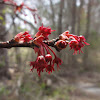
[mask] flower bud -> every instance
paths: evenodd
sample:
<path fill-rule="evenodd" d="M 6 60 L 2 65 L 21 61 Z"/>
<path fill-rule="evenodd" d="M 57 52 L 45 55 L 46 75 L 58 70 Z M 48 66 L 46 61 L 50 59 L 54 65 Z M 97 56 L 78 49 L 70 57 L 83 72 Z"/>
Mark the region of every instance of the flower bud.
<path fill-rule="evenodd" d="M 45 61 L 45 60 L 44 56 L 40 55 L 42 56 L 38 56 L 37 61 L 40 63 L 44 63 Z"/>
<path fill-rule="evenodd" d="M 55 44 L 57 48 L 61 50 L 65 48 L 67 48 L 65 47 L 69 44 L 67 42 L 62 40 L 58 40 Z"/>
<path fill-rule="evenodd" d="M 47 62 L 52 61 L 52 56 L 49 54 L 48 53 L 45 57 L 45 59 Z"/>
<path fill-rule="evenodd" d="M 22 40 L 23 36 L 23 32 L 21 32 L 17 34 L 14 38 L 14 39 L 16 42 L 20 42 Z"/>
<path fill-rule="evenodd" d="M 62 33 L 62 34 L 66 36 L 70 33 L 69 32 L 68 30 Z"/>
<path fill-rule="evenodd" d="M 76 47 L 76 45 L 79 45 L 79 42 L 76 40 L 71 40 L 69 43 L 70 46 L 72 47 Z"/>
<path fill-rule="evenodd" d="M 60 41 L 61 40 L 68 40 L 68 37 L 62 34 L 59 36 Z"/>

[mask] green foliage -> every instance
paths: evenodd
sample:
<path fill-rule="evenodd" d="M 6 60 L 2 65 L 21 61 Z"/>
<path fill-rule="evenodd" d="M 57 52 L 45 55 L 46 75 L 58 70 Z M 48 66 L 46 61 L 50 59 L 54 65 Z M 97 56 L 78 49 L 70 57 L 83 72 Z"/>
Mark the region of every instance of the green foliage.
<path fill-rule="evenodd" d="M 23 84 L 20 89 L 21 92 L 23 93 L 27 92 L 31 92 L 32 90 L 29 83 L 25 84 Z"/>
<path fill-rule="evenodd" d="M 24 31 L 24 32 L 28 30 L 26 28 L 22 30 Z"/>
<path fill-rule="evenodd" d="M 70 86 L 63 88 L 58 88 L 55 90 L 54 90 L 52 94 L 54 98 L 55 97 L 60 98 L 66 100 L 70 100 L 69 97 L 69 93 L 71 90 L 72 92 L 74 88 L 73 88 Z M 69 92 L 69 90 L 70 90 L 70 91 Z"/>
<path fill-rule="evenodd" d="M 7 24 L 5 23 L 7 22 L 3 21 L 3 25 Z"/>
<path fill-rule="evenodd" d="M 4 87 L 1 87 L 0 90 L 0 95 L 7 95 L 11 92 Z"/>
<path fill-rule="evenodd" d="M 90 48 L 92 49 L 96 49 L 100 43 L 100 38 L 98 38 L 98 33 L 96 31 L 92 31 L 91 34 L 90 39 L 91 39 L 89 43 L 90 43 Z"/>
<path fill-rule="evenodd" d="M 4 67 L 5 64 L 3 60 L 1 63 L 0 61 L 0 67 Z"/>
<path fill-rule="evenodd" d="M 4 15 L 6 13 L 6 9 L 3 9 L 2 12 Z"/>
<path fill-rule="evenodd" d="M 59 90 L 55 90 L 54 92 L 53 90 L 53 96 L 61 94 L 60 93 L 60 91 Z"/>
<path fill-rule="evenodd" d="M 46 85 L 44 82 L 41 84 L 41 89 L 45 89 Z"/>
<path fill-rule="evenodd" d="M 1 16 L 0 15 L 0 20 L 4 20 L 5 19 Z"/>

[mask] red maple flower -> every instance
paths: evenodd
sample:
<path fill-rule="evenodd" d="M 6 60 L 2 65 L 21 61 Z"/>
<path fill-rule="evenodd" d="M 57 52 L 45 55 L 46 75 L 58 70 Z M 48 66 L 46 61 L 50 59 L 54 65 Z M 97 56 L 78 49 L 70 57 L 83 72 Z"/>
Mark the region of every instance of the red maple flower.
<path fill-rule="evenodd" d="M 88 43 L 84 41 L 86 41 L 85 37 L 80 35 L 78 41 L 83 42 L 87 45 L 91 45 Z"/>
<path fill-rule="evenodd" d="M 78 36 L 74 35 L 70 37 L 73 39 L 69 42 L 69 47 L 70 45 L 71 49 L 74 49 L 74 54 L 78 54 L 77 53 L 78 50 L 80 54 L 81 51 L 82 53 L 84 52 L 80 49 L 86 45 L 84 44 L 89 45 L 86 41 L 85 43 L 86 40 L 84 36 Z"/>
<path fill-rule="evenodd" d="M 41 42 L 40 47 L 40 48 L 35 47 L 35 52 L 38 53 L 38 57 L 37 57 L 36 61 L 31 62 L 30 65 L 31 66 L 33 66 L 31 70 L 32 72 L 34 68 L 37 69 L 37 72 L 40 77 L 40 73 L 44 71 L 45 68 L 45 71 L 49 73 L 49 74 L 53 72 L 51 71 L 55 71 L 54 68 L 54 64 L 57 64 L 57 70 L 59 68 L 59 64 L 61 64 L 62 60 L 61 62 L 60 58 L 57 57 L 51 48 L 50 48 L 45 44 Z M 50 51 L 54 54 L 55 58 L 56 59 L 52 60 L 52 57 L 49 50 L 52 50 Z M 47 51 L 47 55 L 46 53 Z"/>
<path fill-rule="evenodd" d="M 32 66 L 31 72 L 32 70 L 33 72 L 34 68 L 37 69 L 37 72 L 40 77 L 40 73 L 43 72 L 43 71 L 47 65 L 46 61 L 45 60 L 44 56 L 38 56 L 36 60 L 36 61 L 31 62 L 30 65 L 31 66 Z"/>
<path fill-rule="evenodd" d="M 55 44 L 58 49 L 60 50 L 65 49 L 68 44 L 68 42 L 64 40 L 58 40 Z"/>
<path fill-rule="evenodd" d="M 53 61 L 53 66 L 56 62 L 57 66 L 57 70 L 61 68 L 58 66 L 62 64 L 62 60 L 56 56 L 55 55 L 55 59 Z"/>
<path fill-rule="evenodd" d="M 69 34 L 69 31 L 66 31 L 61 34 L 62 36 L 63 34 L 63 38 L 68 39 L 66 40 L 70 39 L 71 36 L 72 38 L 73 34 Z"/>
<path fill-rule="evenodd" d="M 51 62 L 52 60 L 52 56 L 50 54 L 46 54 L 48 55 L 45 55 L 46 62 Z"/>
<path fill-rule="evenodd" d="M 38 47 L 34 47 L 35 52 L 37 53 L 37 57 L 36 61 L 31 62 L 30 65 L 31 66 L 32 66 L 31 72 L 32 71 L 34 70 L 32 69 L 36 69 L 39 76 L 40 76 L 41 72 L 45 71 L 49 73 L 49 74 L 53 72 L 51 71 L 55 71 L 54 65 L 57 64 L 57 70 L 61 68 L 58 66 L 62 64 L 62 60 L 56 56 L 55 52 L 46 44 L 45 45 L 44 40 L 47 40 L 49 35 L 50 35 L 52 31 L 56 31 L 55 30 L 51 30 L 51 28 L 45 27 L 43 25 L 37 30 L 39 30 L 36 34 L 34 39 L 33 42 L 36 45 L 38 45 Z M 74 49 L 74 53 L 77 53 L 78 50 L 80 54 L 80 50 L 82 52 L 81 48 L 85 46 L 86 45 L 84 44 L 89 45 L 89 44 L 85 42 L 87 40 L 83 37 L 85 36 L 79 36 L 71 34 L 69 34 L 69 31 L 66 31 L 59 36 L 59 40 L 56 41 L 54 45 L 56 46 L 58 50 L 61 50 L 67 47 L 68 44 L 72 50 L 73 49 Z M 53 53 L 54 59 L 53 58 L 51 54 L 52 53 Z"/>
<path fill-rule="evenodd" d="M 26 17 L 25 11 L 24 13 L 24 8 L 26 8 L 30 11 L 33 16 L 35 22 L 37 22 L 36 19 L 36 15 L 39 20 L 41 19 L 39 15 L 35 12 L 38 10 L 34 8 L 34 9 L 31 8 L 23 3 L 23 2 L 19 5 L 13 0 L 3 0 L 4 3 L 11 5 L 13 5 L 15 9 L 14 8 L 15 13 L 18 12 L 25 15 Z"/>
<path fill-rule="evenodd" d="M 54 68 L 54 64 L 57 64 L 57 69 L 58 69 L 60 64 L 62 63 L 61 59 L 57 57 L 53 50 L 46 44 L 42 41 L 49 39 L 48 38 L 48 36 L 52 33 L 50 32 L 55 31 L 50 29 L 52 28 L 44 27 L 43 25 L 37 30 L 39 30 L 36 34 L 34 39 L 33 42 L 35 45 L 38 45 L 38 47 L 34 47 L 35 52 L 37 53 L 37 57 L 36 61 L 31 62 L 30 65 L 31 66 L 32 66 L 31 72 L 32 71 L 34 70 L 32 69 L 37 69 L 37 72 L 40 77 L 41 72 L 45 71 L 49 73 L 49 74 L 53 72 L 51 71 L 55 71 Z M 55 58 L 54 57 L 54 61 L 53 58 L 51 55 L 51 52 L 52 52 Z M 62 43 L 63 45 L 64 47 L 64 43 Z M 61 42 L 66 42 L 64 41 L 63 41 Z"/>
<path fill-rule="evenodd" d="M 42 41 L 43 43 L 44 37 L 45 36 L 41 35 L 39 36 L 36 38 L 35 38 L 33 42 L 35 43 L 33 44 L 40 45 L 41 45 Z"/>
<path fill-rule="evenodd" d="M 24 32 L 25 33 L 22 32 L 18 33 L 14 38 L 16 42 L 29 42 L 30 40 L 34 40 L 33 39 L 29 33 L 28 31 Z"/>
<path fill-rule="evenodd" d="M 77 53 L 77 51 L 80 50 L 79 43 L 77 40 L 71 40 L 69 43 L 70 49 L 74 49 L 74 53 L 78 54 Z"/>
<path fill-rule="evenodd" d="M 10 1 L 8 0 L 2 0 L 5 2 Z"/>
<path fill-rule="evenodd" d="M 20 6 L 16 6 L 15 13 L 16 11 L 21 12 L 22 9 L 24 5 L 23 1 Z"/>
<path fill-rule="evenodd" d="M 85 43 L 86 45 L 90 45 L 87 42 L 85 42 L 86 40 L 84 36 L 77 36 L 77 35 L 69 34 L 69 31 L 66 31 L 62 33 L 59 37 L 60 40 L 66 41 L 69 44 L 70 49 L 74 49 L 74 53 L 73 54 L 77 54 L 77 51 L 79 51 L 79 54 L 81 52 L 83 53 L 81 49 L 83 47 L 85 46 Z M 59 47 L 60 47 L 60 45 L 57 45 L 57 47 L 60 49 Z M 71 41 L 69 41 L 71 39 Z M 58 44 L 60 44 L 59 42 Z M 57 41 L 58 42 L 58 41 Z M 57 44 L 57 43 L 56 43 Z M 62 46 L 62 45 L 61 45 Z"/>
<path fill-rule="evenodd" d="M 50 64 L 46 67 L 46 73 L 47 71 L 50 75 L 50 71 L 52 74 L 52 71 L 56 71 L 54 70 L 54 66 Z"/>
<path fill-rule="evenodd" d="M 44 27 L 43 25 L 40 27 L 39 27 L 38 31 L 39 30 L 35 35 L 35 37 L 37 37 L 41 35 L 43 35 L 45 39 L 45 40 L 49 38 L 48 37 L 51 33 L 52 32 L 56 30 L 50 30 L 52 29 L 48 27 Z"/>

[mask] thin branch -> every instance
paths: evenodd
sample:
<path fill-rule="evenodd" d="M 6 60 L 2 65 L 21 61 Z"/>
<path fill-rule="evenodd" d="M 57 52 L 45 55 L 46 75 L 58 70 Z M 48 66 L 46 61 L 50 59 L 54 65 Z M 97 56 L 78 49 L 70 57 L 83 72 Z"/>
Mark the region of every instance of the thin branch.
<path fill-rule="evenodd" d="M 52 17 L 51 15 L 53 25 L 55 28 L 55 13 L 54 6 L 52 0 L 50 0 L 50 5 L 52 12 Z"/>
<path fill-rule="evenodd" d="M 29 24 L 32 28 L 34 28 L 35 31 L 38 31 L 36 27 L 31 23 L 22 18 L 17 14 L 16 13 L 16 18 L 17 16 L 20 20 L 24 21 Z"/>
<path fill-rule="evenodd" d="M 22 18 L 17 14 L 15 14 L 16 16 L 17 17 L 21 20 L 26 22 L 27 23 L 33 28 L 34 28 L 35 31 L 37 31 L 37 28 L 31 23 Z M 12 6 L 16 6 L 16 5 L 9 3 L 5 3 L 4 1 L 0 1 L 0 5 L 1 4 Z M 4 31 L 5 35 L 8 31 L 8 30 L 5 32 Z M 31 8 L 31 10 L 32 10 L 32 9 Z"/>
<path fill-rule="evenodd" d="M 17 42 L 13 39 L 12 40 L 4 42 L 0 42 L 0 48 L 8 48 L 9 49 L 15 47 L 25 47 L 34 48 L 35 46 L 38 47 L 35 43 L 34 45 L 34 40 L 30 42 L 26 43 L 28 42 L 21 43 Z M 59 51 L 55 45 L 55 42 L 59 40 L 59 38 L 55 38 L 57 39 L 53 39 L 49 41 L 42 41 L 49 46 L 53 47 L 58 51 Z"/>
<path fill-rule="evenodd" d="M 8 41 L 6 42 L 0 42 L 0 48 L 6 48 L 19 47 L 34 47 L 35 45 L 33 42 L 29 43 L 24 43 L 12 42 Z M 12 39 L 11 41 L 13 41 Z"/>
<path fill-rule="evenodd" d="M 4 1 L 0 1 L 0 4 L 2 4 L 10 6 L 16 6 L 10 3 L 5 3 Z"/>

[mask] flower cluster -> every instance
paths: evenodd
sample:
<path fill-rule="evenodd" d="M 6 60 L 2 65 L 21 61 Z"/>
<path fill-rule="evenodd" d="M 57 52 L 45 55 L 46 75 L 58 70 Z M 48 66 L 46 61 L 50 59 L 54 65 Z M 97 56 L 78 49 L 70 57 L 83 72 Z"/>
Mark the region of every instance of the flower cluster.
<path fill-rule="evenodd" d="M 28 31 L 24 32 L 24 33 L 22 32 L 18 33 L 14 38 L 15 41 L 18 42 L 29 42 L 36 45 L 34 48 L 35 53 L 37 53 L 37 57 L 35 61 L 31 61 L 30 64 L 31 67 L 32 65 L 31 71 L 33 72 L 34 69 L 36 69 L 39 76 L 41 75 L 41 72 L 45 71 L 49 73 L 49 74 L 53 72 L 51 71 L 55 71 L 55 65 L 54 67 L 55 63 L 57 66 L 57 70 L 60 69 L 59 65 L 61 65 L 62 61 L 60 58 L 58 58 L 54 52 L 44 41 L 47 41 L 49 38 L 48 37 L 51 33 L 52 32 L 56 30 L 50 30 L 52 29 L 48 27 L 44 27 L 43 25 L 41 26 L 40 26 L 37 33 L 36 33 L 34 38 L 32 38 Z M 68 44 L 70 48 L 70 49 L 74 49 L 74 54 L 77 54 L 77 51 L 82 52 L 81 48 L 85 46 L 86 45 L 84 44 L 89 45 L 86 41 L 85 43 L 86 40 L 84 36 L 79 36 L 71 34 L 69 34 L 69 31 L 65 31 L 65 32 L 61 34 L 57 40 L 53 41 L 53 44 L 55 48 L 59 51 L 66 48 Z"/>
<path fill-rule="evenodd" d="M 43 25 L 41 26 L 40 26 L 38 30 L 39 30 L 35 35 L 35 37 L 39 37 L 41 34 L 43 36 L 45 40 L 47 40 L 49 35 L 52 34 L 50 33 L 56 30 L 50 30 L 52 29 L 48 27 L 44 27 Z"/>
<path fill-rule="evenodd" d="M 33 39 L 29 33 L 28 31 L 24 32 L 25 33 L 22 32 L 18 33 L 14 38 L 15 41 L 18 42 L 29 42 L 30 40 L 34 40 Z"/>
<path fill-rule="evenodd" d="M 69 40 L 68 42 L 68 37 L 66 35 L 62 34 L 59 36 L 59 40 L 56 42 L 55 43 L 55 44 L 57 48 L 57 49 L 61 50 L 66 48 L 68 44 Z M 69 31 L 66 31 L 66 33 L 69 33 Z"/>
<path fill-rule="evenodd" d="M 44 27 L 43 25 L 37 30 L 40 30 L 36 33 L 35 38 L 33 42 L 35 42 L 33 43 L 39 46 L 39 47 L 40 48 L 36 47 L 34 49 L 37 54 L 37 57 L 36 61 L 31 62 L 30 65 L 31 66 L 32 66 L 31 72 L 32 71 L 35 69 L 37 69 L 37 72 L 40 77 L 40 73 L 44 71 L 48 72 L 49 74 L 53 72 L 51 71 L 55 71 L 54 66 L 54 64 L 57 64 L 57 69 L 61 68 L 58 66 L 61 65 L 62 62 L 60 58 L 58 58 L 54 52 L 47 44 L 43 43 L 43 40 L 48 40 L 48 37 L 51 33 L 52 32 L 56 30 L 50 30 L 52 29 L 48 27 Z M 51 51 L 54 56 L 54 60 L 51 54 Z"/>
<path fill-rule="evenodd" d="M 81 52 L 83 53 L 81 49 L 83 47 L 85 46 L 85 43 L 86 45 L 89 45 L 89 43 L 85 42 L 86 40 L 85 37 L 80 35 L 81 36 L 73 35 L 73 34 L 69 34 L 69 31 L 66 31 L 59 36 L 59 42 L 56 45 L 59 49 L 64 49 L 67 46 L 66 43 L 69 44 L 70 49 L 74 49 L 74 53 L 73 54 L 77 54 L 77 51 L 79 51 L 79 54 Z M 71 39 L 71 40 L 70 40 Z M 70 40 L 70 41 L 69 40 Z M 62 44 L 61 43 L 62 43 Z"/>
<path fill-rule="evenodd" d="M 33 8 L 35 9 L 33 9 L 28 6 L 24 4 L 24 3 L 23 1 L 20 5 L 16 5 L 18 4 L 13 0 L 3 0 L 3 2 L 7 4 L 12 5 L 15 7 L 15 13 L 19 12 L 20 13 L 24 14 L 26 16 L 24 9 L 25 8 L 26 8 L 30 11 L 34 18 L 35 22 L 36 23 L 37 23 L 36 19 L 36 15 L 40 21 L 41 20 L 40 16 L 36 13 L 37 9 Z"/>
<path fill-rule="evenodd" d="M 15 12 L 18 12 L 16 11 L 20 12 L 21 12 L 21 11 L 24 7 L 28 9 L 29 10 L 35 12 L 33 11 L 37 11 L 37 9 L 33 9 L 24 4 L 24 3 L 23 1 L 20 5 L 16 5 L 18 4 L 12 0 L 3 0 L 4 3 L 8 3 L 14 6 L 15 6 Z"/>

